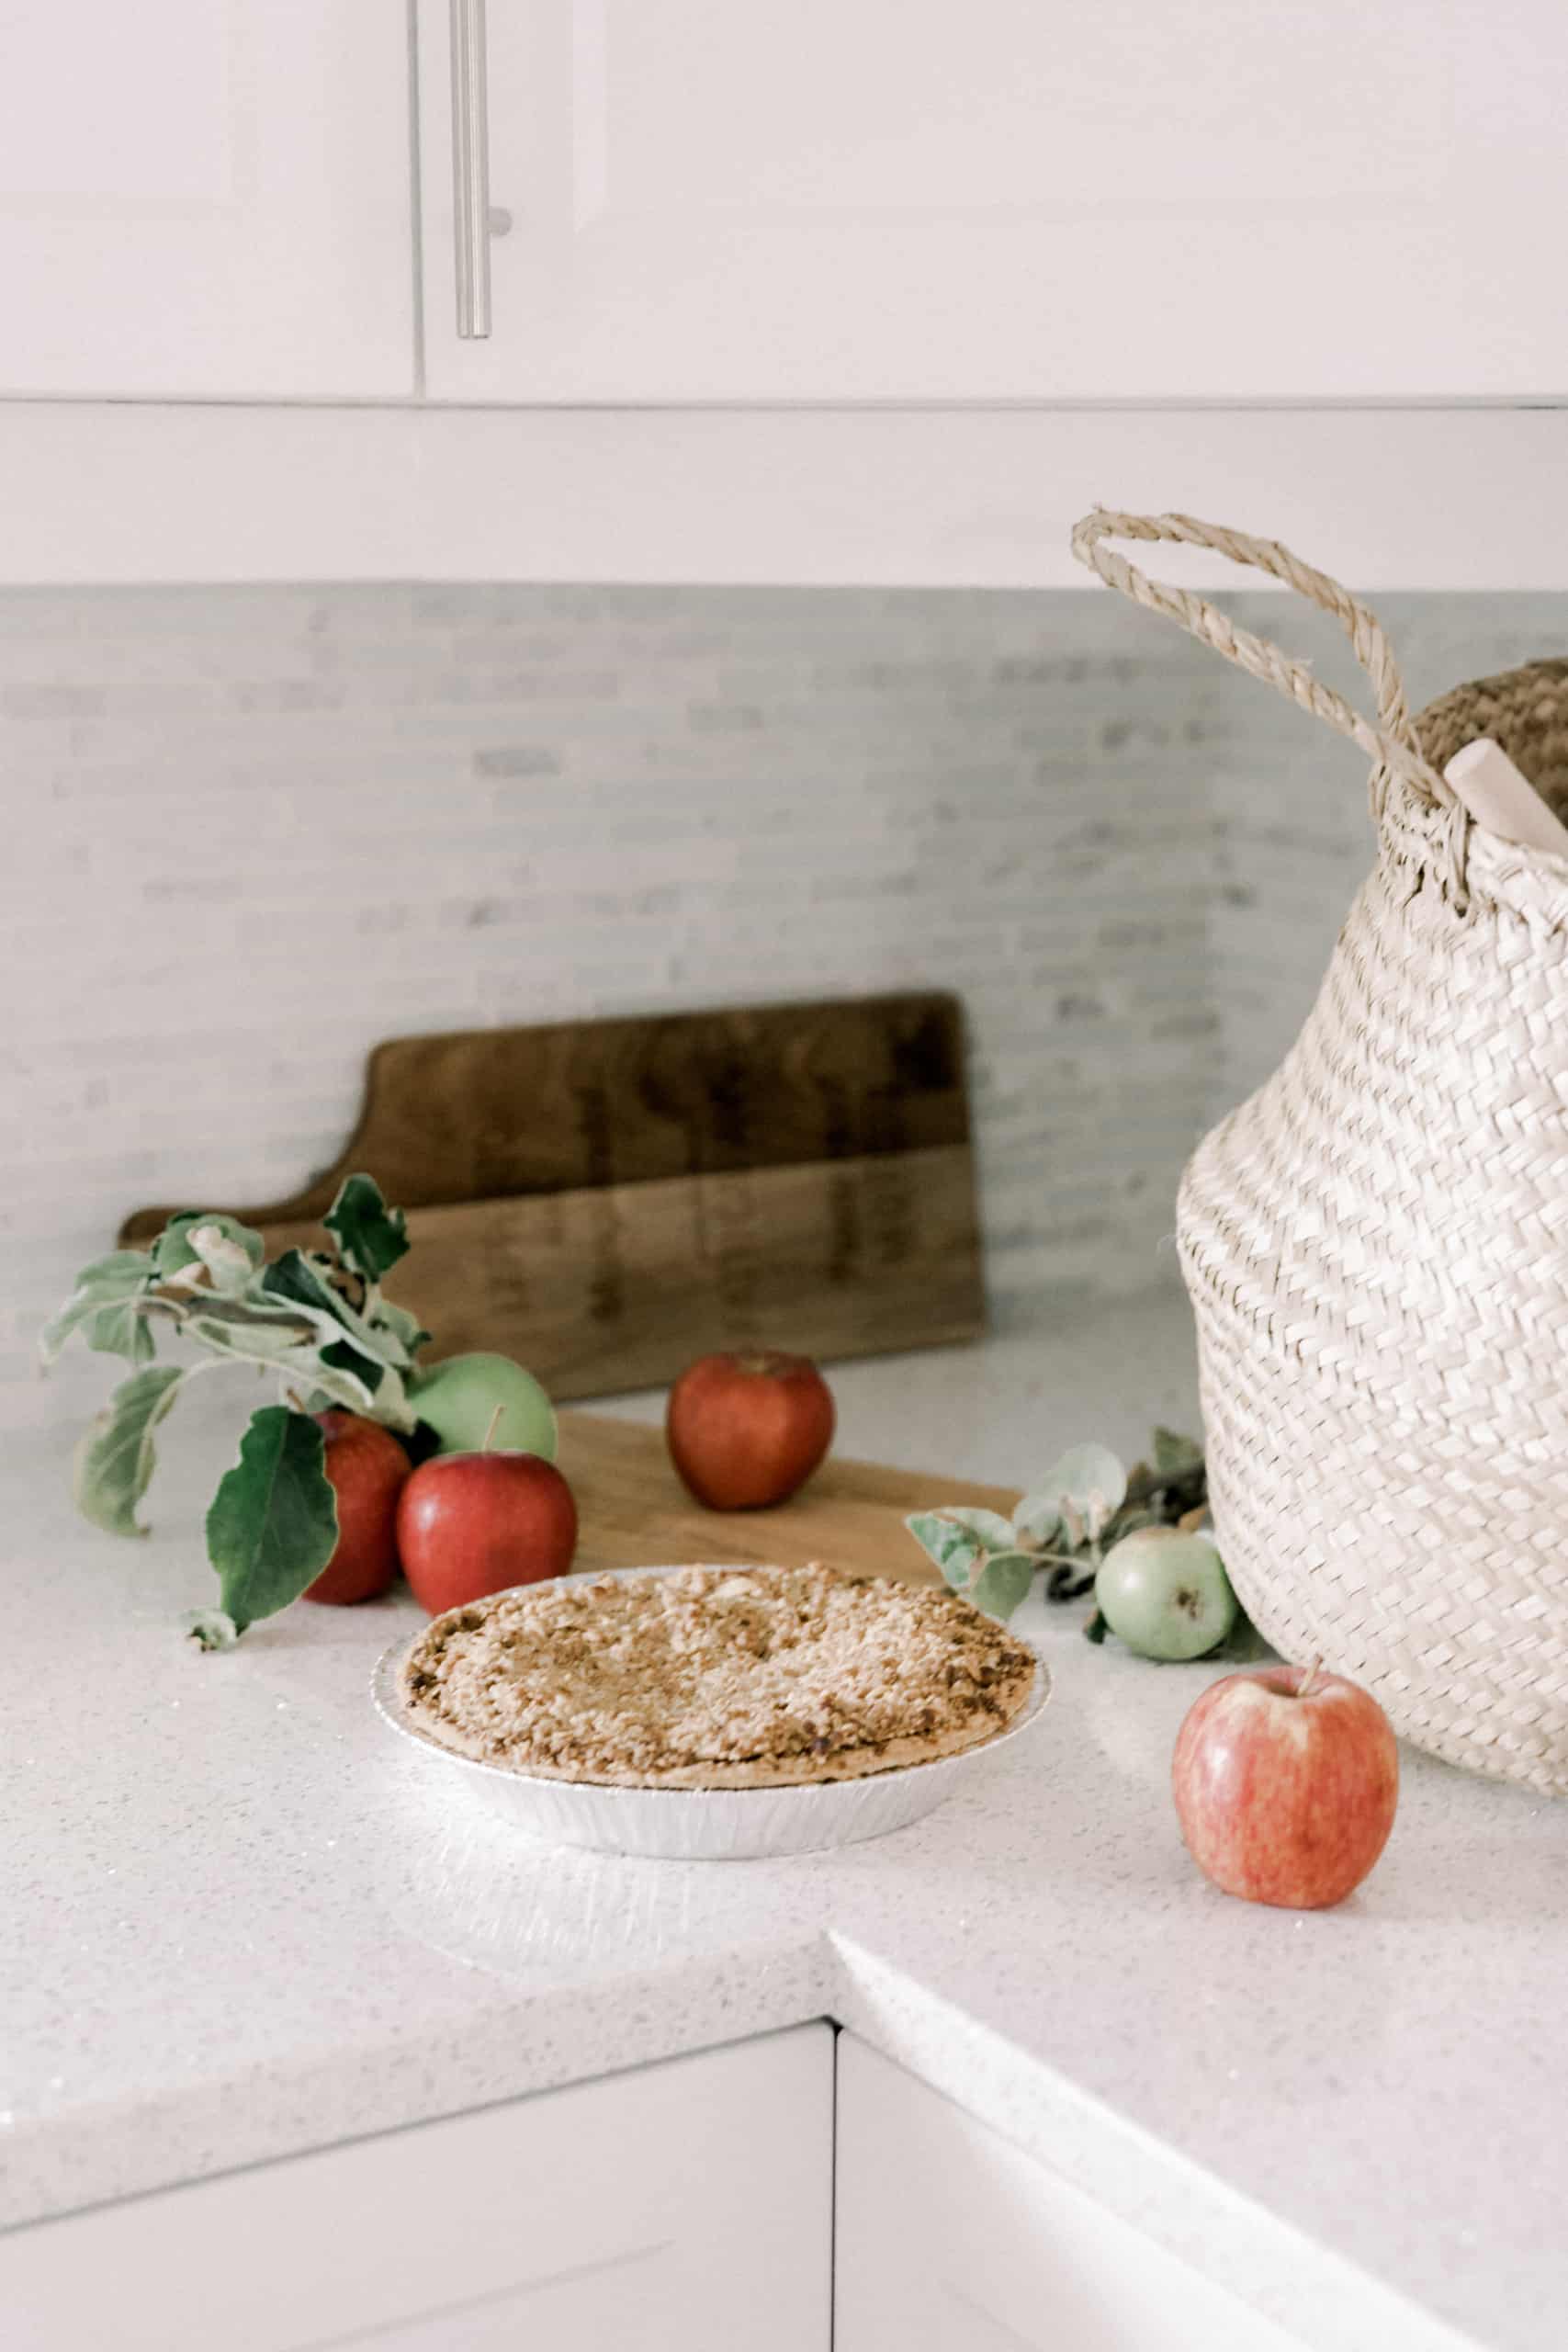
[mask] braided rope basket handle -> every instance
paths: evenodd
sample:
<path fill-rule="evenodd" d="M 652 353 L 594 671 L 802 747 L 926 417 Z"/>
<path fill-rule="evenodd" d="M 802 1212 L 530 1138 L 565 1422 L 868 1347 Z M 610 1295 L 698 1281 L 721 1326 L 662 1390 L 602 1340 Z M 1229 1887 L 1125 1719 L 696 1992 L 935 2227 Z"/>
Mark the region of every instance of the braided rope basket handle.
<path fill-rule="evenodd" d="M 1357 743 L 1375 762 L 1370 789 L 1373 820 L 1381 822 L 1390 777 L 1397 775 L 1424 804 L 1450 812 L 1448 836 L 1449 878 L 1457 905 L 1464 905 L 1465 812 L 1452 790 L 1425 758 L 1411 720 L 1404 684 L 1385 633 L 1374 614 L 1332 578 L 1307 565 L 1281 545 L 1178 514 L 1145 516 L 1097 508 L 1077 524 L 1071 537 L 1074 556 L 1128 599 L 1173 620 L 1185 630 Z M 1340 622 L 1372 687 L 1380 723 L 1373 725 L 1333 689 L 1317 681 L 1307 664 L 1286 656 L 1275 645 L 1238 627 L 1202 596 L 1152 580 L 1106 543 L 1113 538 L 1184 543 L 1217 551 L 1235 562 L 1269 572 Z"/>

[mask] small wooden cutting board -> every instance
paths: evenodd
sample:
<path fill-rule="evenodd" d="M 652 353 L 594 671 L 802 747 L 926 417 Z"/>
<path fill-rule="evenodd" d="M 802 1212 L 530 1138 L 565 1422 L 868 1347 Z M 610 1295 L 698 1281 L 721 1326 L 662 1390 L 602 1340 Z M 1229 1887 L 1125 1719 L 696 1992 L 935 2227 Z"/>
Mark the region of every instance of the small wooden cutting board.
<path fill-rule="evenodd" d="M 927 1506 L 979 1506 L 1011 1515 L 1019 1491 L 868 1463 L 831 1458 L 795 1498 L 771 1510 L 725 1513 L 707 1510 L 690 1497 L 670 1463 L 662 1429 L 570 1410 L 560 1416 L 559 1464 L 578 1499 L 581 1528 L 577 1569 L 595 1570 L 663 1565 L 728 1564 L 802 1566 L 817 1560 L 858 1576 L 887 1575 L 919 1585 L 942 1581 L 902 1523 L 906 1515 Z"/>
<path fill-rule="evenodd" d="M 558 1399 L 621 1393 L 670 1381 L 699 1354 L 764 1344 L 829 1360 L 974 1339 L 985 1319 L 961 1011 L 951 995 L 929 992 L 392 1040 L 373 1052 L 359 1125 L 334 1166 L 289 1200 L 234 1211 L 265 1236 L 269 1254 L 321 1245 L 318 1222 L 345 1173 L 364 1170 L 407 1215 L 411 1254 L 392 1271 L 388 1291 L 434 1334 L 431 1358 L 491 1349 L 524 1361 Z M 131 1214 L 120 1239 L 145 1244 L 173 1212 L 161 1206 Z"/>

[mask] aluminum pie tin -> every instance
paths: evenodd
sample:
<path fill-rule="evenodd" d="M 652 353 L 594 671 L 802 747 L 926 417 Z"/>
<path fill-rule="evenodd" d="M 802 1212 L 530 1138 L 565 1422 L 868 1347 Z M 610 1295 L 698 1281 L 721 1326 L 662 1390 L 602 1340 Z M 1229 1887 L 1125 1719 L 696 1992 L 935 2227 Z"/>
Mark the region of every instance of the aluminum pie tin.
<path fill-rule="evenodd" d="M 392 1645 L 377 1662 L 371 1679 L 372 1702 L 387 1725 L 414 1750 L 434 1781 L 468 1792 L 536 1840 L 616 1855 L 680 1860 L 737 1860 L 793 1855 L 840 1847 L 884 1835 L 915 1822 L 992 1770 L 999 1752 L 1032 1733 L 1051 1691 L 1049 1670 L 1037 1659 L 1034 1684 L 1024 1708 L 995 1739 L 953 1755 L 851 1780 L 784 1787 L 734 1790 L 639 1789 L 546 1779 L 466 1757 L 441 1745 L 412 1723 L 400 1690 L 401 1669 L 418 1634 Z M 669 1566 L 599 1572 L 617 1578 L 674 1573 Z"/>

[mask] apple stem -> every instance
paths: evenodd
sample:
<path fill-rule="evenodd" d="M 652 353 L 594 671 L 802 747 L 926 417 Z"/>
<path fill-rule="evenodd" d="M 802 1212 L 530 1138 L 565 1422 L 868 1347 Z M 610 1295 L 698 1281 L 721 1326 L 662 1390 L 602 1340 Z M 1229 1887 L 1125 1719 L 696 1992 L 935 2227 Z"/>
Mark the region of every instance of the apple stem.
<path fill-rule="evenodd" d="M 1320 1654 L 1309 1668 L 1303 1680 L 1298 1686 L 1295 1695 L 1299 1698 L 1304 1698 L 1309 1695 L 1321 1670 L 1324 1663 L 1323 1657 Z"/>
<path fill-rule="evenodd" d="M 504 1412 L 504 1404 L 498 1404 L 493 1410 L 481 1447 L 481 1452 L 488 1453 L 491 1449 L 495 1436 L 496 1430 Z"/>

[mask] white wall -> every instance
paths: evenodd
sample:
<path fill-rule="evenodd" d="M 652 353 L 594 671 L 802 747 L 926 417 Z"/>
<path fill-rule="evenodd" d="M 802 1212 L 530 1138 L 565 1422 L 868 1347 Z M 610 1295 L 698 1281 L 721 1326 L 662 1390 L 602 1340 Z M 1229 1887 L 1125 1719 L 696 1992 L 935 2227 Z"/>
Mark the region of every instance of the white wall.
<path fill-rule="evenodd" d="M 1171 1278 L 1171 1200 L 1180 1160 L 1212 1114 L 1268 1069 L 1300 1017 L 1370 849 L 1357 755 L 1176 634 L 1104 594 L 479 587 L 13 591 L 0 594 L 0 762 L 10 854 L 0 878 L 5 1122 L 0 1137 L 0 1278 L 6 1298 L 0 1421 L 39 1410 L 28 1354 L 40 1317 L 131 1205 L 164 1197 L 243 1205 L 291 1189 L 338 1149 L 354 1115 L 367 1046 L 408 1031 L 909 985 L 953 986 L 970 1011 L 990 1283 L 999 1316 L 1083 1312 L 1091 1295 Z M 1568 598 L 1382 600 L 1420 692 L 1568 640 Z M 1292 636 L 1342 677 L 1326 626 L 1303 614 Z M 1236 600 L 1257 625 L 1293 626 L 1274 598 Z"/>

